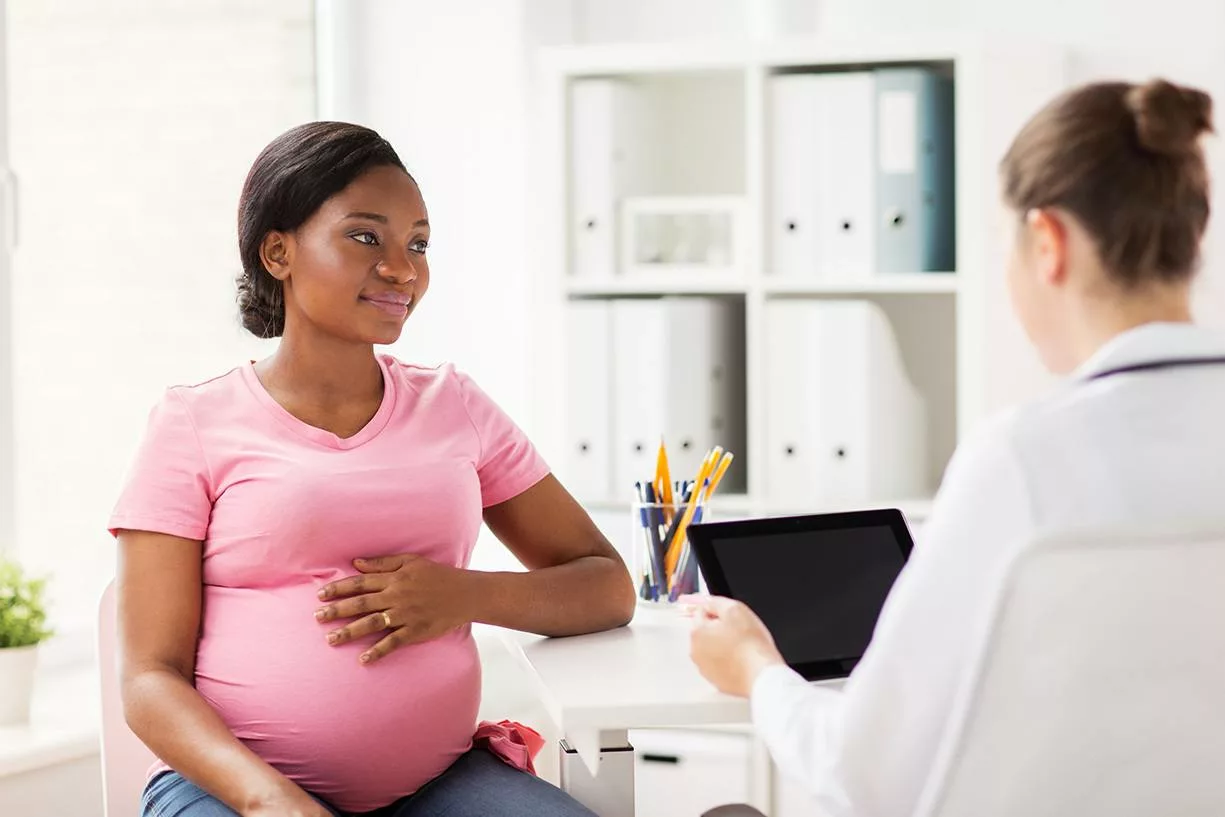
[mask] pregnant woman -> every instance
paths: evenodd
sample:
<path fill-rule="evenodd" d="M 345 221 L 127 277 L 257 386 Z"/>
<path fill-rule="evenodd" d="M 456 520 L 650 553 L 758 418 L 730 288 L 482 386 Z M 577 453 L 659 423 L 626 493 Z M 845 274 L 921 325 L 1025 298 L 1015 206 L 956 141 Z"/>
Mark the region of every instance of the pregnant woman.
<path fill-rule="evenodd" d="M 237 294 L 245 328 L 263 338 L 281 337 L 274 355 L 196 386 L 170 388 L 156 409 L 110 524 L 119 541 L 118 593 L 123 701 L 130 728 L 162 759 L 144 791 L 144 814 L 159 817 L 323 817 L 347 814 L 556 817 L 591 813 L 557 789 L 474 745 L 481 671 L 469 625 L 479 622 L 547 635 L 581 634 L 625 625 L 633 612 L 633 587 L 617 553 L 555 478 L 523 433 L 470 379 L 450 367 L 421 368 L 375 352 L 374 345 L 394 343 L 428 289 L 429 222 L 421 192 L 390 145 L 369 128 L 321 121 L 290 130 L 264 149 L 247 176 L 239 206 L 240 277 Z M 488 574 L 466 568 L 483 520 L 528 571 Z M 497 343 L 497 327 L 473 327 Z"/>

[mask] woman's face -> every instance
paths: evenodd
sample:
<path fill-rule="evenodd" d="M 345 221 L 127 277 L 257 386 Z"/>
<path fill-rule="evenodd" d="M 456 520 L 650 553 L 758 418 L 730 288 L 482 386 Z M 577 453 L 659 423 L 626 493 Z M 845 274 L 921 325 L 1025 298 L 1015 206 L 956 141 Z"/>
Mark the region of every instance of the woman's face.
<path fill-rule="evenodd" d="M 284 264 L 273 271 L 284 285 L 287 335 L 309 329 L 354 343 L 387 344 L 397 341 L 407 318 L 427 292 L 430 275 L 426 255 L 430 233 L 427 212 L 419 188 L 407 173 L 392 165 L 370 169 L 324 203 L 312 217 L 292 233 L 270 235 L 265 244 L 265 253 L 269 255 L 269 242 L 283 241 Z"/>

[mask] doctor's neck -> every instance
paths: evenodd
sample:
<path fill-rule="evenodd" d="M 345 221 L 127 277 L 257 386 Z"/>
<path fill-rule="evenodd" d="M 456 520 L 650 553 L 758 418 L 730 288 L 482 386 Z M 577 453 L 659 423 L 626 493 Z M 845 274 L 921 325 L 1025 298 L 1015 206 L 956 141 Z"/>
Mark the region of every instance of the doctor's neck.
<path fill-rule="evenodd" d="M 1084 296 L 1075 307 L 1080 319 L 1069 322 L 1071 336 L 1067 338 L 1072 355 L 1078 365 L 1089 359 L 1103 346 L 1117 336 L 1133 329 L 1152 323 L 1192 323 L 1190 282 L 1183 282 L 1151 285 L 1139 290 L 1120 292 L 1112 285 L 1105 285 L 1114 292 Z"/>

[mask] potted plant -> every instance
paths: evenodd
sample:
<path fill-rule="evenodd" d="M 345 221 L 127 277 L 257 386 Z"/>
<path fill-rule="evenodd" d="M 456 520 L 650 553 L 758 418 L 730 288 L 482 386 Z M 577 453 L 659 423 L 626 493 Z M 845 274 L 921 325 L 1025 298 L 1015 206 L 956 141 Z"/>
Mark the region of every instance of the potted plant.
<path fill-rule="evenodd" d="M 45 579 L 28 578 L 17 562 L 0 558 L 0 726 L 22 724 L 29 720 L 38 645 L 53 634 L 46 624 L 46 608 L 44 600 Z"/>

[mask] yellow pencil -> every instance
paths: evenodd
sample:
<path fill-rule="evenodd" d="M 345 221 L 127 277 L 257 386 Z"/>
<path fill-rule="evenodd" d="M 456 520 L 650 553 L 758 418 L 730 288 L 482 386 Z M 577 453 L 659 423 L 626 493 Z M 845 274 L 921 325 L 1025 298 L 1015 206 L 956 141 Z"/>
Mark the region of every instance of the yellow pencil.
<path fill-rule="evenodd" d="M 656 488 L 658 500 L 664 504 L 666 513 L 670 516 L 674 500 L 672 484 L 664 438 L 661 438 L 657 459 Z"/>
<path fill-rule="evenodd" d="M 713 475 L 709 486 L 706 492 L 706 498 L 709 499 L 715 492 L 719 484 L 730 467 L 734 458 L 734 454 L 730 452 L 726 452 L 723 456 Z"/>
<path fill-rule="evenodd" d="M 668 578 L 670 587 L 673 578 L 673 574 L 679 561 L 687 528 L 691 522 L 698 506 L 702 492 L 702 487 L 707 479 L 711 474 L 717 460 L 716 451 L 721 452 L 722 448 L 717 448 L 708 453 L 699 470 L 689 502 L 666 553 L 665 568 L 665 573 Z"/>

